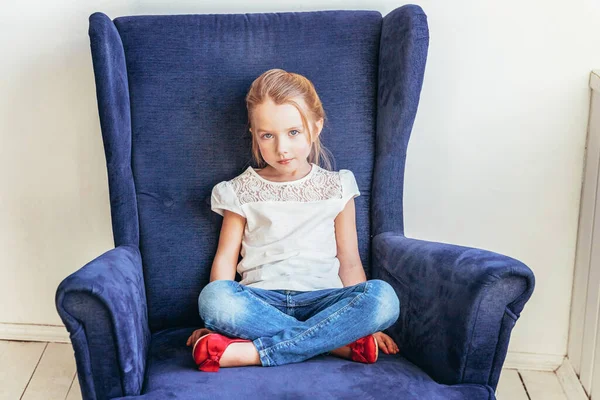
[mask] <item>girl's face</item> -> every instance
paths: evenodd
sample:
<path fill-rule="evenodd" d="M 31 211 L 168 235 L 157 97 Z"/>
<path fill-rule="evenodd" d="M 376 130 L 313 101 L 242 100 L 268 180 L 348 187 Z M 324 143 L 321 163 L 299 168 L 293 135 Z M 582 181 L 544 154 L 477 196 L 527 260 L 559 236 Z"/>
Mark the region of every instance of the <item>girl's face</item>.
<path fill-rule="evenodd" d="M 253 135 L 258 144 L 261 155 L 266 162 L 283 176 L 293 176 L 298 172 L 305 172 L 309 165 L 307 160 L 311 149 L 308 133 L 302 123 L 301 115 L 295 107 L 289 104 L 277 105 L 269 99 L 265 102 L 257 106 L 254 111 L 251 123 Z M 316 124 L 314 131 L 315 137 L 321 132 L 323 122 L 321 118 Z M 301 98 L 293 98 L 299 106 L 306 110 L 305 104 Z M 281 163 L 282 160 L 291 160 L 286 163 Z"/>

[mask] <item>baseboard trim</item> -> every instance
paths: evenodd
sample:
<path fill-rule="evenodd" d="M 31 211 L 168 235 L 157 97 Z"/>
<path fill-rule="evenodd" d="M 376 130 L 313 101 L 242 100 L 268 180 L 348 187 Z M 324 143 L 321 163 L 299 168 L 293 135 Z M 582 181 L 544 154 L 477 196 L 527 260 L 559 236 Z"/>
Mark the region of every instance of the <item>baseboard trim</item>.
<path fill-rule="evenodd" d="M 569 359 L 566 357 L 561 366 L 556 370 L 556 374 L 568 400 L 588 400 L 589 398 L 586 393 Z"/>
<path fill-rule="evenodd" d="M 0 323 L 0 340 L 25 341 L 50 342 L 63 343 L 71 343 L 68 332 L 64 326 L 33 324 L 22 324 Z"/>
<path fill-rule="evenodd" d="M 554 372 L 563 364 L 565 357 L 564 355 L 530 353 L 518 352 L 508 352 L 502 368 L 511 369 L 519 369 L 528 370 L 547 371 Z"/>

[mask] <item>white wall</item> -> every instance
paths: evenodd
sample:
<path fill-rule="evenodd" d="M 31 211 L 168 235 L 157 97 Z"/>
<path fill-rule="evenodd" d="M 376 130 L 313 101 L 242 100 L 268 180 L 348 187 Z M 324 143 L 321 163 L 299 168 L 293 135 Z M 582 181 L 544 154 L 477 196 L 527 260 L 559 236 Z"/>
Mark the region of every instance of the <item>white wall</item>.
<path fill-rule="evenodd" d="M 548 356 L 565 354 L 589 100 L 588 72 L 600 66 L 600 3 L 590 0 L 558 1 L 446 2 L 418 1 L 428 15 L 431 39 L 421 102 L 408 151 L 405 196 L 406 236 L 483 248 L 513 256 L 529 265 L 536 275 L 537 287 L 514 330 L 508 351 Z M 37 325 L 63 325 L 54 306 L 55 289 L 63 278 L 103 252 L 113 247 L 106 170 L 99 125 L 88 34 L 88 15 L 99 10 L 114 18 L 121 15 L 158 14 L 300 11 L 332 9 L 377 9 L 384 15 L 403 3 L 388 1 L 305 1 L 296 3 L 227 1 L 204 4 L 194 1 L 106 1 L 82 2 L 60 0 L 51 3 L 41 2 L 8 3 L 2 8 L 0 82 L 0 267 L 0 337 L 16 336 L 50 328 Z"/>

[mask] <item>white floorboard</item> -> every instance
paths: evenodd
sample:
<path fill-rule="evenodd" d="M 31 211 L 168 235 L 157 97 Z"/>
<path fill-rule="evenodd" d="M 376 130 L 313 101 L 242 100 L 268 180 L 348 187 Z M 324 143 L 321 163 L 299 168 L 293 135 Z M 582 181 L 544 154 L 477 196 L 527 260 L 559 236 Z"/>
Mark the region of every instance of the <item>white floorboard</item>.
<path fill-rule="evenodd" d="M 76 374 L 73 381 L 71 386 L 67 397 L 66 400 L 82 400 L 81 391 L 78 379 L 77 374 Z"/>
<path fill-rule="evenodd" d="M 503 369 L 501 373 L 497 390 L 497 400 L 530 400 L 517 370 L 509 369 Z"/>
<path fill-rule="evenodd" d="M 76 367 L 72 345 L 59 343 L 49 343 L 23 395 L 22 400 L 36 400 L 59 399 L 65 399 L 71 386 L 74 377 L 76 373 Z"/>
<path fill-rule="evenodd" d="M 72 344 L 58 343 L 6 341 L 0 340 L 0 400 L 18 399 L 27 400 L 47 399 L 82 400 L 77 376 Z M 497 391 L 497 400 L 574 400 L 573 396 L 565 393 L 579 393 L 574 386 L 578 382 L 565 373 L 559 376 L 555 372 L 508 369 L 504 369 L 501 374 Z M 565 381 L 568 387 L 564 389 Z"/>
<path fill-rule="evenodd" d="M 16 399 L 20 399 L 32 377 L 46 347 L 48 343 L 40 342 L 30 342 L 0 341 L 0 399 L 12 400 Z"/>
<path fill-rule="evenodd" d="M 540 371 L 519 371 L 531 400 L 568 400 L 556 374 L 554 372 Z"/>

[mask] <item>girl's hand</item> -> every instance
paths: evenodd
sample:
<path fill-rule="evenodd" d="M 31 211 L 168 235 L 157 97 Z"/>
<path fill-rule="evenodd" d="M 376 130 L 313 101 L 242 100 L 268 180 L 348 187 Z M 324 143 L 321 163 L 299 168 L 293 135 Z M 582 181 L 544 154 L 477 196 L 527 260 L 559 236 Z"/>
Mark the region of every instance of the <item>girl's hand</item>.
<path fill-rule="evenodd" d="M 395 354 L 399 351 L 398 347 L 391 337 L 386 334 L 382 332 L 377 332 L 372 335 L 376 338 L 379 349 L 380 349 L 387 354 Z"/>
<path fill-rule="evenodd" d="M 215 332 L 206 328 L 202 328 L 194 331 L 191 335 L 187 340 L 186 345 L 189 346 L 193 346 L 200 337 L 209 333 Z"/>

